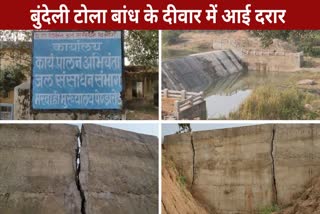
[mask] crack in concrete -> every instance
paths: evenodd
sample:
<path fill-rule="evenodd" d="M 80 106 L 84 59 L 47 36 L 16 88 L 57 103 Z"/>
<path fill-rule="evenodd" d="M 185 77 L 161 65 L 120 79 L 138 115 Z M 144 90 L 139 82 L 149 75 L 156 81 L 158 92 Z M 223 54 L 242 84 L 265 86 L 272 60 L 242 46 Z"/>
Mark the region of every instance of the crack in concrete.
<path fill-rule="evenodd" d="M 195 150 L 193 141 L 193 137 L 192 132 L 190 132 L 191 142 L 191 144 L 193 152 L 193 165 L 192 174 L 192 178 L 191 189 L 194 183 L 195 177 Z"/>
<path fill-rule="evenodd" d="M 274 124 L 273 126 L 272 133 L 271 146 L 271 150 L 270 155 L 271 153 L 272 167 L 272 179 L 273 195 L 273 203 L 276 204 L 277 204 L 278 201 L 277 194 L 278 196 L 277 191 L 277 186 L 275 174 L 275 170 L 274 155 L 274 146 L 275 148 L 274 141 L 276 129 Z"/>
<path fill-rule="evenodd" d="M 81 154 L 81 149 L 82 141 L 81 134 L 81 129 L 80 127 L 80 131 L 77 137 L 78 140 L 77 144 L 76 153 L 76 171 L 75 180 L 77 188 L 80 194 L 81 200 L 81 214 L 86 214 L 86 200 L 83 188 L 82 188 L 80 180 L 81 164 L 80 158 Z"/>
<path fill-rule="evenodd" d="M 138 136 L 139 141 L 143 143 L 143 145 L 149 153 L 153 160 L 158 160 L 153 156 L 152 152 L 148 146 L 148 144 L 147 146 L 143 138 L 139 135 Z"/>

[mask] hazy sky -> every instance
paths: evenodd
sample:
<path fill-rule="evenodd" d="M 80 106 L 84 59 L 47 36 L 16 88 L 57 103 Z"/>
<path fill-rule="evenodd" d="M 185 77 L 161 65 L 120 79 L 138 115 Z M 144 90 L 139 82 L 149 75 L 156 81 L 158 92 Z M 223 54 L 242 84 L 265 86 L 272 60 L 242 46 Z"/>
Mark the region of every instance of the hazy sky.
<path fill-rule="evenodd" d="M 247 123 L 239 124 L 226 123 L 224 124 L 201 124 L 197 123 L 195 124 L 191 124 L 191 127 L 192 131 L 210 130 L 217 129 L 227 128 L 244 126 L 253 125 L 255 124 L 245 124 Z M 162 139 L 163 137 L 163 136 L 173 134 L 177 132 L 178 130 L 178 124 L 163 124 L 162 127 Z"/>
<path fill-rule="evenodd" d="M 100 125 L 119 129 L 150 135 L 157 136 L 158 138 L 159 126 L 161 126 L 161 125 L 156 122 L 142 123 L 109 123 L 105 122 L 107 123 L 100 123 L 96 125 Z M 222 123 L 224 124 L 214 123 L 209 124 L 207 123 L 194 123 L 196 124 L 191 124 L 191 127 L 193 131 L 211 130 L 215 129 L 219 129 L 237 127 L 255 125 L 255 123 Z M 163 139 L 163 136 L 167 135 L 174 134 L 178 131 L 178 124 L 167 123 L 163 123 L 162 126 L 162 134 L 161 138 Z M 79 123 L 72 123 L 70 124 L 76 125 L 80 127 L 82 125 Z"/>
<path fill-rule="evenodd" d="M 159 132 L 158 128 L 158 124 L 156 123 L 140 124 L 142 123 L 137 124 L 133 123 L 125 124 L 126 123 L 119 124 L 115 124 L 105 123 L 107 124 L 102 124 L 109 127 L 121 129 L 125 130 L 139 133 L 144 134 L 153 135 L 158 137 L 159 136 L 158 132 Z"/>
<path fill-rule="evenodd" d="M 142 134 L 153 135 L 158 137 L 159 136 L 158 132 L 158 125 L 155 121 L 155 123 L 147 123 L 143 124 L 139 123 L 106 123 L 108 122 L 100 124 L 102 123 L 96 124 L 98 125 L 110 127 L 125 130 L 140 133 Z M 77 123 L 70 123 L 73 125 L 81 126 L 81 124 Z"/>

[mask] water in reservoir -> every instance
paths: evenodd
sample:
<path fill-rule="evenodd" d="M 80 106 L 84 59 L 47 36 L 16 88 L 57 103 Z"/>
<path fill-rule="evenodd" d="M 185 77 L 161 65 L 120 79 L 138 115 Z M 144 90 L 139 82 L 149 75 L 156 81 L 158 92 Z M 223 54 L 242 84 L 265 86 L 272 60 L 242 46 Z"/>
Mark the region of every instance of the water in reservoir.
<path fill-rule="evenodd" d="M 209 87 L 205 92 L 207 112 L 208 119 L 217 119 L 221 118 L 228 117 L 229 113 L 237 110 L 243 102 L 251 93 L 257 86 L 272 82 L 280 82 L 289 78 L 292 73 L 279 72 L 273 73 L 264 73 L 252 71 L 248 71 L 247 73 L 243 74 L 237 74 L 229 76 L 225 78 L 220 79 Z"/>

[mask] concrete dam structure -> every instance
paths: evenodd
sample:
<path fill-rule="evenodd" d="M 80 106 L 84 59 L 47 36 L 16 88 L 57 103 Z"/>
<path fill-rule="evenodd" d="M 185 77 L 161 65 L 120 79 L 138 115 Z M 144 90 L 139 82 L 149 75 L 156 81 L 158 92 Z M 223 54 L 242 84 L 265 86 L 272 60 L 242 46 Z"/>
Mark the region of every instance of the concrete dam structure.
<path fill-rule="evenodd" d="M 195 199 L 208 206 L 218 214 L 258 214 L 260 209 L 276 204 L 286 206 L 300 193 L 304 191 L 306 185 L 314 178 L 320 176 L 320 124 L 314 124 L 269 124 L 207 131 L 203 131 L 165 136 L 163 147 L 167 158 L 174 162 L 176 168 L 186 179 L 187 185 Z"/>
<path fill-rule="evenodd" d="M 111 128 L 107 128 L 95 125 L 83 125 L 82 130 L 81 167 L 80 176 L 80 182 L 83 189 L 86 200 L 86 214 L 90 213 L 101 214 L 111 213 L 116 214 L 128 213 L 137 214 L 143 213 L 148 214 L 154 214 L 158 213 L 158 139 L 155 137 Z"/>
<path fill-rule="evenodd" d="M 85 124 L 80 131 L 77 126 L 56 124 L 52 125 L 43 124 L 39 125 L 33 124 L 18 124 L 14 125 L 0 125 L 0 213 L 9 214 L 21 214 L 25 213 L 40 214 L 103 214 L 107 213 L 158 214 L 158 141 L 156 137 L 121 130 L 102 126 Z"/>
<path fill-rule="evenodd" d="M 183 90 L 195 92 L 205 91 L 208 87 L 217 81 L 221 78 L 229 76 L 229 75 L 246 71 L 246 68 L 241 59 L 231 50 L 221 50 L 197 54 L 192 55 L 176 59 L 164 61 L 162 63 L 162 87 L 167 88 L 173 90 Z"/>
<path fill-rule="evenodd" d="M 290 52 L 282 50 L 278 51 L 277 49 L 272 50 L 254 49 L 251 43 L 251 47 L 249 42 L 251 41 L 247 40 L 222 39 L 224 40 L 217 40 L 213 41 L 213 49 L 218 50 L 222 50 L 229 49 L 234 51 L 239 57 L 240 55 L 242 59 L 247 65 L 249 70 L 255 71 L 266 72 L 290 72 L 297 71 L 301 70 L 304 61 L 303 59 L 304 55 L 303 52 Z"/>
<path fill-rule="evenodd" d="M 78 128 L 74 126 L 62 125 L 2 125 L 0 127 L 0 213 L 13 214 L 31 213 L 38 214 L 44 213 L 49 214 L 56 214 L 81 213 L 81 198 L 75 180 L 77 171 L 76 164 L 76 158 L 77 138 L 79 134 Z"/>

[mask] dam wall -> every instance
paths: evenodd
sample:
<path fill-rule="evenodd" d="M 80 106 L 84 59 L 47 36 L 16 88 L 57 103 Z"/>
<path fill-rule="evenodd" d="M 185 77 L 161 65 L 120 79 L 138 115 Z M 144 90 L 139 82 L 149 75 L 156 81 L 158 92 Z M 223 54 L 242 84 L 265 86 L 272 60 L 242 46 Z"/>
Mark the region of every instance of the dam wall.
<path fill-rule="evenodd" d="M 81 131 L 74 125 L 52 124 L 0 124 L 0 213 L 9 214 L 103 214 L 107 213 L 120 214 L 124 213 L 137 214 L 158 214 L 158 139 L 154 136 L 146 135 L 103 126 L 88 124 L 83 125 Z"/>
<path fill-rule="evenodd" d="M 286 205 L 298 194 L 302 192 L 307 184 L 315 177 L 320 176 L 320 124 L 294 124 L 290 125 L 284 124 L 268 124 L 207 131 L 171 135 L 164 138 L 164 150 L 167 158 L 174 162 L 176 167 L 180 174 L 186 177 L 187 186 L 195 199 L 207 205 L 213 210 L 220 214 L 232 214 L 236 213 L 245 214 L 250 213 L 255 214 L 261 209 L 275 204 Z"/>
<path fill-rule="evenodd" d="M 240 58 L 230 50 L 215 51 L 197 54 L 195 54 L 188 56 L 172 60 L 162 61 L 162 85 L 163 89 L 167 88 L 171 90 L 183 90 L 195 92 L 200 92 L 205 90 L 213 83 L 219 80 L 219 78 L 225 77 L 233 74 L 242 72 L 246 71 L 246 69 Z"/>

